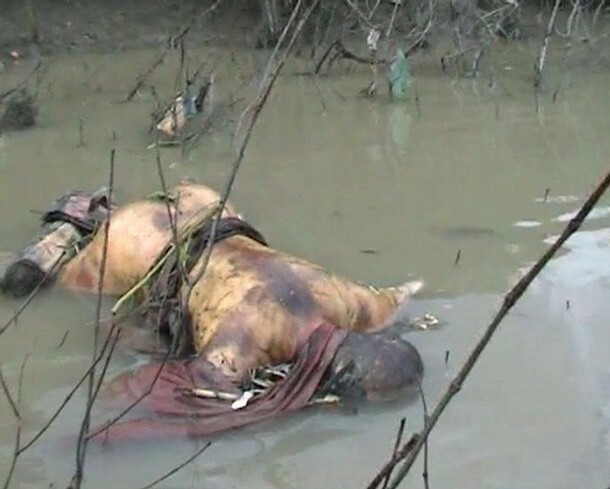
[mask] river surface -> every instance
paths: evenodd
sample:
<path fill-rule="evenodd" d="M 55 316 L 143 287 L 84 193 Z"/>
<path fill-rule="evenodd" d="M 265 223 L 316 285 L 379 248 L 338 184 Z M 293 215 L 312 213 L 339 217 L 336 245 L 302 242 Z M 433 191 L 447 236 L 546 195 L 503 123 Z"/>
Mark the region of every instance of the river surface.
<path fill-rule="evenodd" d="M 389 286 L 419 276 L 428 287 L 413 304 L 413 314 L 434 313 L 442 326 L 406 336 L 420 349 L 426 367 L 424 390 L 429 406 L 433 406 L 501 303 L 502 295 L 560 231 L 610 162 L 610 69 L 606 61 L 591 69 L 550 63 L 540 112 L 535 109 L 530 72 L 538 44 L 524 44 L 521 49 L 499 50 L 493 63 L 499 89 L 490 89 L 487 76 L 475 81 L 454 79 L 419 54 L 413 67 L 420 105 L 389 103 L 384 93 L 372 100 L 356 95 L 370 81 L 367 70 L 313 78 L 288 74 L 304 67 L 291 65 L 271 96 L 256 127 L 232 195 L 233 202 L 273 246 L 321 264 L 353 279 Z M 610 203 L 605 197 L 586 224 L 537 279 L 503 324 L 430 438 L 430 487 L 556 489 L 581 487 L 605 489 L 610 482 Z M 94 189 L 108 182 L 110 150 L 116 148 L 115 194 L 121 202 L 142 197 L 159 188 L 154 154 L 147 131 L 153 98 L 146 89 L 130 103 L 120 102 L 156 54 L 149 50 L 120 53 L 54 57 L 40 84 L 41 119 L 33 130 L 0 135 L 0 251 L 7 253 L 24 245 L 38 230 L 37 213 L 58 196 L 74 188 Z M 411 401 L 360 408 L 356 413 L 334 408 L 306 412 L 216 438 L 207 452 L 162 484 L 166 488 L 208 487 L 266 489 L 365 487 L 389 456 L 400 418 L 406 415 L 408 431 L 422 427 L 422 404 Z M 21 405 L 23 442 L 29 440 L 44 424 L 91 362 L 95 300 L 52 288 L 43 292 L 0 340 L 0 365 L 13 393 L 26 355 Z M 86 488 L 133 488 L 145 485 L 193 454 L 203 442 L 171 441 L 90 448 L 86 464 Z M 19 458 L 11 488 L 65 487 L 74 470 L 74 438 L 84 411 L 86 392 L 80 389 L 48 432 Z M 175 148 L 162 149 L 163 167 L 170 184 L 187 175 L 220 189 L 225 183 L 232 159 L 230 128 L 221 126 L 206 135 L 186 159 Z M 242 62 L 228 62 L 229 52 L 199 53 L 225 60 L 217 79 L 224 95 L 248 77 L 259 54 L 244 54 Z M 15 420 L 4 397 L 0 402 L 0 475 L 7 472 L 15 438 Z M 142 359 L 117 352 L 107 375 L 113 376 Z M 171 61 L 152 78 L 161 93 L 173 85 Z M 0 77 L 0 89 L 8 88 L 31 69 L 25 63 Z M 7 320 L 20 303 L 0 297 L 0 319 Z M 418 464 L 403 487 L 423 487 Z M 94 409 L 94 423 L 104 421 L 106 412 Z M 562 86 L 553 104 L 550 96 L 557 86 Z"/>

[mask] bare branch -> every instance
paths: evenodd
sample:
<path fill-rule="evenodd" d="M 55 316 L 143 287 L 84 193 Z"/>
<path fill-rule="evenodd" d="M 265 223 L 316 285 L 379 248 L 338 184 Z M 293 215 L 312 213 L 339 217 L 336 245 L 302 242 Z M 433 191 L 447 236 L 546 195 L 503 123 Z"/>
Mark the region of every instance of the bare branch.
<path fill-rule="evenodd" d="M 353 10 L 362 21 L 362 22 L 366 24 L 369 29 L 376 29 L 376 27 L 370 20 L 370 16 L 366 16 L 351 0 L 345 0 L 345 1 L 349 7 Z"/>
<path fill-rule="evenodd" d="M 536 109 L 539 110 L 538 96 L 541 86 L 543 69 L 545 62 L 551 34 L 552 34 L 554 27 L 559 6 L 562 0 L 556 0 L 552 12 L 543 41 L 540 53 L 536 62 L 534 69 L 534 87 L 536 102 Z"/>
<path fill-rule="evenodd" d="M 147 389 L 136 399 L 117 415 L 92 432 L 88 433 L 86 437 L 88 440 L 107 430 L 125 416 L 147 397 L 151 394 L 153 389 L 161 374 L 163 369 L 167 362 L 171 354 L 171 348 L 168 348 L 164 357 Z"/>
<path fill-rule="evenodd" d="M 429 489 L 429 481 L 428 458 L 428 439 L 426 439 L 424 446 L 424 465 L 423 469 L 422 476 L 424 483 L 424 489 Z M 418 389 L 422 403 L 423 412 L 424 420 L 424 427 L 427 425 L 429 416 L 427 404 L 424 392 L 420 381 L 418 381 Z"/>
<path fill-rule="evenodd" d="M 248 119 L 244 129 L 244 135 L 238 145 L 236 158 L 233 163 L 231 172 L 222 195 L 217 213 L 210 230 L 210 237 L 203 254 L 202 266 L 197 276 L 191 283 L 196 284 L 202 277 L 206 270 L 211 254 L 219 222 L 231 191 L 238 171 L 242 161 L 255 124 L 260 114 L 278 76 L 283 66 L 307 20 L 318 4 L 320 0 L 314 0 L 306 11 L 300 16 L 303 0 L 298 0 L 286 25 L 270 57 L 262 79 L 257 97 L 246 108 L 242 114 L 235 132 L 237 137 L 244 120 Z M 192 284 L 185 295 L 183 308 L 188 304 L 193 288 Z M 291 36 L 282 54 L 278 56 L 279 51 L 284 47 L 288 32 L 295 26 Z"/>
<path fill-rule="evenodd" d="M 134 85 L 128 94 L 125 100 L 126 102 L 130 102 L 149 77 L 156 69 L 159 66 L 163 63 L 171 47 L 171 43 L 168 41 L 166 46 L 159 56 L 155 59 L 144 73 L 138 76 Z"/>
<path fill-rule="evenodd" d="M 126 98 L 126 102 L 131 101 L 135 95 L 154 71 L 163 63 L 173 43 L 177 42 L 182 43 L 183 40 L 195 23 L 205 17 L 209 13 L 215 10 L 220 3 L 221 0 L 217 0 L 217 1 L 197 16 L 193 16 L 191 22 L 181 29 L 177 35 L 172 40 L 171 36 L 167 41 L 167 45 L 158 57 L 154 59 L 148 69 L 136 79 L 136 82 L 133 87 L 129 92 Z"/>
<path fill-rule="evenodd" d="M 486 329 L 482 337 L 475 345 L 457 374 L 437 404 L 423 429 L 415 436 L 416 440 L 412 448 L 389 487 L 389 489 L 396 489 L 409 472 L 421 449 L 425 444 L 430 433 L 452 398 L 460 391 L 469 374 L 488 344 L 502 321 L 529 286 L 559 249 L 580 227 L 593 208 L 610 185 L 610 171 L 608 171 L 597 185 L 583 204 L 576 216 L 568 223 L 559 237 L 538 260 L 523 278 L 506 294 L 499 310 Z"/>
<path fill-rule="evenodd" d="M 157 132 L 156 145 L 156 167 L 163 195 L 163 201 L 165 205 L 171 231 L 173 244 L 177 254 L 180 248 L 179 246 L 177 224 L 178 208 L 179 202 L 176 202 L 176 211 L 172 214 L 168 189 L 162 167 L 159 136 Z M 185 280 L 188 284 L 188 276 L 181 260 L 177 260 L 177 266 L 183 280 Z"/>
<path fill-rule="evenodd" d="M 395 454 L 391 460 L 386 463 L 373 479 L 366 489 L 376 489 L 383 480 L 390 474 L 391 474 L 395 467 L 400 461 L 405 459 L 414 447 L 418 439 L 418 435 L 414 434 Z"/>
<path fill-rule="evenodd" d="M 16 428 L 14 448 L 9 470 L 2 489 L 8 489 L 15 469 L 20 452 L 22 425 L 22 420 L 21 416 L 16 414 L 17 425 Z M 17 395 L 17 402 L 15 408 L 15 413 L 19 413 L 19 408 L 21 405 L 22 395 L 23 379 L 25 368 L 29 355 L 25 355 L 20 368 Z M 4 386 L 4 380 L 3 382 L 3 388 Z"/>
<path fill-rule="evenodd" d="M 109 346 L 114 340 L 115 334 L 119 334 L 116 331 L 116 326 L 113 324 L 103 345 L 98 356 L 65 397 L 54 413 L 36 435 L 20 448 L 19 453 L 20 454 L 27 450 L 38 441 L 50 427 L 83 383 L 89 378 L 90 374 L 105 355 L 106 352 Z"/>
<path fill-rule="evenodd" d="M 25 86 L 26 86 L 30 78 L 35 75 L 40 71 L 43 66 L 42 61 L 39 61 L 33 69 L 25 78 L 12 88 L 0 93 L 0 103 L 5 99 Z"/>
<path fill-rule="evenodd" d="M 394 448 L 392 454 L 392 459 L 396 459 L 402 440 L 406 423 L 406 418 L 402 417 L 400 422 L 399 427 L 396 438 Z M 389 470 L 386 475 L 382 489 L 386 489 L 389 482 L 391 476 L 392 470 Z"/>
<path fill-rule="evenodd" d="M 107 194 L 108 210 L 108 214 L 105 221 L 103 247 L 99 271 L 96 306 L 95 313 L 94 336 L 92 358 L 92 363 L 94 362 L 98 353 L 98 349 L 104 281 L 106 268 L 109 234 L 111 218 L 112 198 L 114 182 L 115 160 L 115 149 L 112 148 L 110 158 L 109 181 Z M 88 439 L 86 435 L 89 430 L 91 413 L 92 407 L 99 389 L 95 389 L 95 372 L 96 368 L 95 365 L 90 370 L 88 378 L 87 404 L 78 438 L 76 452 L 76 470 L 71 483 L 71 489 L 79 489 L 83 478 Z M 119 333 L 117 333 L 107 357 L 111 358 Z M 107 361 L 99 380 L 101 384 L 107 365 Z"/>
<path fill-rule="evenodd" d="M 203 447 L 198 450 L 190 457 L 182 463 L 171 470 L 162 476 L 150 483 L 142 487 L 141 489 L 149 489 L 169 478 L 196 459 L 200 455 L 211 445 L 211 442 L 207 442 Z"/>
<path fill-rule="evenodd" d="M 14 400 L 11 394 L 1 369 L 0 367 L 0 383 L 10 405 L 14 415 L 17 420 L 21 419 L 21 415 L 18 409 L 17 404 Z"/>
<path fill-rule="evenodd" d="M 319 0 L 315 1 L 311 7 L 305 12 L 297 25 L 285 50 L 276 62 L 276 57 L 279 50 L 283 45 L 289 31 L 295 23 L 303 0 L 299 0 L 293 11 L 290 19 L 286 25 L 271 56 L 265 72 L 257 98 L 245 109 L 242 118 L 251 113 L 251 117 L 246 128 L 246 134 L 242 141 L 228 181 L 211 228 L 209 241 L 204 252 L 204 261 L 198 276 L 192 280 L 191 284 L 195 284 L 200 280 L 204 273 L 211 254 L 211 247 L 214 241 L 219 219 L 225 206 L 234 181 L 245 152 L 253 127 L 279 73 L 289 53 L 305 22 L 317 4 Z M 151 393 L 171 353 L 169 348 L 153 379 L 146 391 L 120 413 L 95 431 L 88 434 L 87 440 L 108 429 L 115 424 Z M 183 308 L 187 307 L 192 289 L 192 285 L 188 289 L 183 300 Z"/>

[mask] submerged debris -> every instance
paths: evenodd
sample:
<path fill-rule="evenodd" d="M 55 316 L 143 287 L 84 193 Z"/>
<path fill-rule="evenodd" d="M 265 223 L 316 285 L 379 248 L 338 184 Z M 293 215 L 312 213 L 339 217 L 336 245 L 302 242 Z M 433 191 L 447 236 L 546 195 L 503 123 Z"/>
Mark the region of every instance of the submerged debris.
<path fill-rule="evenodd" d="M 250 378 L 241 388 L 238 392 L 227 392 L 206 388 L 194 388 L 189 392 L 196 397 L 207 399 L 215 399 L 230 402 L 232 410 L 239 410 L 247 407 L 251 400 L 265 394 L 271 388 L 275 386 L 278 381 L 286 379 L 294 364 L 281 364 L 274 366 L 265 366 L 255 369 L 250 372 Z"/>
<path fill-rule="evenodd" d="M 36 118 L 38 114 L 38 107 L 34 96 L 29 93 L 27 89 L 22 88 L 9 98 L 5 105 L 4 111 L 0 120 L 0 130 L 4 129 L 9 130 L 17 130 L 32 127 L 36 122 Z"/>
<path fill-rule="evenodd" d="M 440 321 L 434 314 L 426 313 L 421 317 L 416 318 L 413 320 L 413 324 L 417 329 L 424 330 L 440 325 Z"/>
<path fill-rule="evenodd" d="M 388 75 L 388 80 L 391 96 L 395 100 L 404 100 L 407 95 L 407 90 L 411 83 L 411 79 L 408 59 L 406 57 L 404 52 L 400 49 L 398 49 L 397 54 L 391 63 Z"/>
<path fill-rule="evenodd" d="M 184 92 L 177 95 L 175 99 L 162 113 L 162 115 L 155 115 L 156 121 L 155 129 L 171 141 L 177 140 L 183 132 L 188 121 L 205 112 L 209 112 L 212 103 L 211 94 L 213 87 L 214 79 L 213 75 L 207 76 L 204 82 L 195 93 L 192 81 L 187 81 L 186 88 Z"/>
<path fill-rule="evenodd" d="M 270 389 L 275 387 L 278 382 L 286 380 L 294 367 L 294 363 L 285 363 L 272 366 L 265 366 L 259 367 L 250 371 L 249 380 L 244 383 L 236 392 L 226 392 L 213 389 L 196 387 L 187 391 L 193 396 L 204 399 L 213 399 L 230 403 L 231 409 L 235 411 L 244 409 L 249 405 L 252 400 L 259 399 L 268 393 Z M 341 402 L 341 397 L 334 393 L 323 392 L 314 394 L 307 405 L 322 404 L 335 404 Z"/>

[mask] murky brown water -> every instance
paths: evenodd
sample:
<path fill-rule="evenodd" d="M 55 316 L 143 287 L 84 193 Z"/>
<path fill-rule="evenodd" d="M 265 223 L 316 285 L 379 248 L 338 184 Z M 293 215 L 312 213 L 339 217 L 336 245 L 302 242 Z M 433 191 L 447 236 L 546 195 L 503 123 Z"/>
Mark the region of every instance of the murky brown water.
<path fill-rule="evenodd" d="M 316 86 L 310 78 L 289 76 L 282 80 L 262 115 L 238 178 L 232 200 L 273 245 L 326 266 L 355 279 L 390 285 L 414 276 L 425 278 L 429 289 L 413 306 L 414 314 L 432 311 L 446 323 L 441 329 L 409 335 L 422 353 L 427 371 L 424 386 L 429 405 L 434 403 L 498 306 L 501 296 L 517 274 L 544 249 L 544 238 L 560 232 L 565 214 L 575 210 L 595 179 L 607 168 L 610 72 L 601 68 L 592 73 L 575 68 L 564 78 L 550 65 L 551 90 L 560 79 L 568 80 L 554 105 L 545 94 L 543 116 L 535 113 L 528 74 L 536 50 L 527 45 L 515 58 L 499 52 L 495 68 L 508 93 L 492 94 L 484 81 L 453 80 L 427 65 L 415 70 L 422 110 L 352 96 L 369 81 L 366 73 L 321 78 Z M 572 238 L 566 253 L 551 263 L 502 327 L 434 433 L 430 447 L 431 487 L 540 488 L 606 487 L 610 481 L 610 332 L 606 320 L 610 315 L 610 221 L 606 198 L 585 231 Z M 117 147 L 115 186 L 121 200 L 140 197 L 158 188 L 154 150 L 147 150 L 147 125 L 153 99 L 145 93 L 132 104 L 118 103 L 154 53 L 133 51 L 126 54 L 55 58 L 41 86 L 42 113 L 39 126 L 31 131 L 0 135 L 0 251 L 16 250 L 37 231 L 36 210 L 71 188 L 96 188 L 107 181 L 110 148 Z M 332 411 L 306 413 L 223 437 L 195 462 L 166 482 L 163 487 L 275 488 L 364 487 L 389 454 L 400 416 L 407 416 L 409 429 L 420 428 L 422 415 L 419 403 L 367 407 L 354 414 Z M 0 342 L 0 363 L 9 384 L 15 386 L 23 356 L 28 355 L 22 404 L 24 441 L 29 439 L 52 413 L 90 362 L 94 301 L 55 289 L 44 292 Z M 186 441 L 91 449 L 87 461 L 87 487 L 128 488 L 144 485 L 192 454 L 199 444 Z M 84 392 L 79 392 L 46 436 L 20 458 L 12 487 L 65 486 L 75 467 L 72 440 L 84 412 Z M 175 149 L 163 150 L 164 167 L 171 182 L 188 175 L 220 188 L 229 170 L 231 139 L 226 129 L 209 134 L 186 162 Z M 0 401 L 0 474 L 5 472 L 13 449 L 14 421 L 6 401 Z M 111 367 L 110 376 L 138 360 L 119 353 Z M 9 318 L 18 303 L 0 297 L 0 319 Z M 219 84 L 249 73 L 231 64 Z M 156 78 L 159 88 L 173 84 L 170 66 Z M 28 71 L 1 75 L 2 89 Z M 77 147 L 79 118 L 83 120 L 85 146 Z M 404 487 L 422 487 L 418 469 Z M 548 187 L 551 199 L 539 202 Z M 453 266 L 458 249 L 461 263 Z"/>

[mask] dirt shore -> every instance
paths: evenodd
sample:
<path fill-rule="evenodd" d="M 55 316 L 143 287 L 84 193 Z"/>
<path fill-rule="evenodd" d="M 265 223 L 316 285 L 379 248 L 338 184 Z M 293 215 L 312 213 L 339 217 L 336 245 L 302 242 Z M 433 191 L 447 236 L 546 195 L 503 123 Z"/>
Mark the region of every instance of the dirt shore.
<path fill-rule="evenodd" d="M 35 59 L 55 54 L 102 52 L 114 52 L 158 46 L 188 29 L 188 44 L 190 48 L 205 44 L 209 46 L 254 47 L 259 42 L 262 29 L 262 18 L 257 0 L 226 0 L 219 2 L 212 0 L 131 0 L 127 2 L 119 0 L 4 0 L 0 17 L 0 73 L 25 59 Z M 572 59 L 580 48 L 594 57 L 605 58 L 604 51 L 608 38 L 605 28 L 588 30 L 596 13 L 588 9 L 584 14 L 586 29 L 565 43 L 557 36 L 550 56 L 555 55 L 558 44 L 569 51 Z M 533 40 L 536 51 L 540 48 L 551 12 L 549 8 L 532 3 L 523 5 L 518 16 L 519 40 Z M 457 23 L 447 12 L 447 7 L 439 6 L 432 28 L 425 38 L 434 45 L 442 44 L 446 52 L 455 52 L 456 47 L 452 41 Z M 393 35 L 397 40 L 395 44 L 410 46 L 424 26 L 414 27 L 414 14 L 407 8 L 403 19 L 393 24 Z M 471 40 L 468 33 L 464 39 L 474 53 L 483 48 L 487 56 L 489 50 L 511 41 L 505 39 L 496 32 L 491 41 L 475 35 Z M 340 37 L 350 44 L 350 35 L 358 21 L 358 16 L 352 11 L 340 28 Z M 564 32 L 571 13 L 570 7 L 559 10 L 556 30 Z M 367 33 L 360 28 L 357 35 L 356 51 L 366 52 L 365 38 Z M 378 13 L 389 20 L 393 14 L 391 4 L 381 4 Z M 599 10 L 599 26 L 606 25 L 610 11 L 608 7 Z"/>
<path fill-rule="evenodd" d="M 253 6 L 256 2 L 223 1 L 221 7 L 207 11 L 214 2 L 190 0 L 165 0 L 155 1 L 135 0 L 127 2 L 116 0 L 28 0 L 24 1 L 8 0 L 0 19 L 0 62 L 6 67 L 17 59 L 60 53 L 81 52 L 107 52 L 158 45 L 170 36 L 179 34 L 190 23 L 189 43 L 211 43 L 215 44 L 248 43 L 252 34 L 252 25 L 256 25 L 259 15 Z"/>

